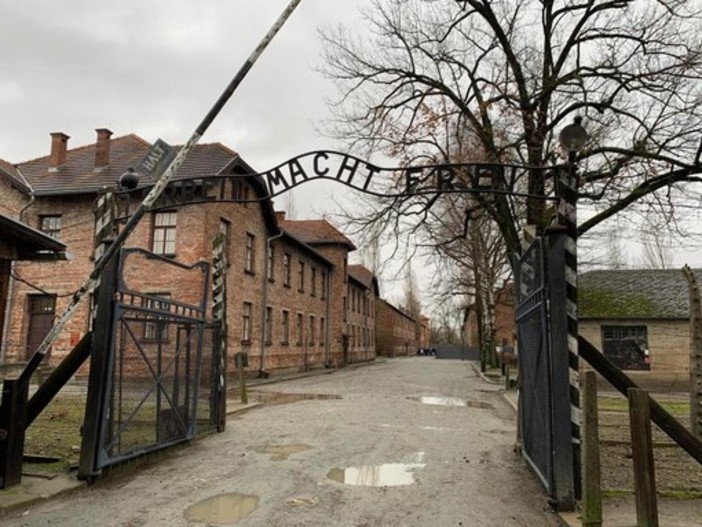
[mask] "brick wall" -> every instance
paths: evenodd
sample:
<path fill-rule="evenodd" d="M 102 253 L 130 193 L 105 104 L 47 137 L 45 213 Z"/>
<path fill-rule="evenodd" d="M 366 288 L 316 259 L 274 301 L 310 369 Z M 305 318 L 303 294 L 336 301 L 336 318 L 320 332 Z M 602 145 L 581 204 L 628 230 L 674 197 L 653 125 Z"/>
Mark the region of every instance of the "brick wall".
<path fill-rule="evenodd" d="M 410 315 L 383 300 L 376 302 L 376 323 L 377 329 L 376 346 L 378 354 L 393 357 L 414 355 L 419 347 L 419 337 L 418 322 Z"/>
<path fill-rule="evenodd" d="M 348 283 L 347 298 L 347 333 L 349 337 L 349 362 L 357 362 L 373 360 L 375 356 L 375 300 L 373 291 L 354 280 L 350 279 Z"/>
<path fill-rule="evenodd" d="M 18 190 L 4 177 L 0 176 L 0 196 L 2 197 L 0 200 L 0 213 L 14 219 L 18 219 L 21 209 L 29 203 L 30 198 Z"/>
<path fill-rule="evenodd" d="M 344 282 L 340 272 L 348 250 L 341 246 L 325 247 L 325 254 L 337 264 L 333 267 L 304 246 L 287 238 L 277 238 L 270 241 L 273 252 L 273 281 L 267 279 L 266 243 L 278 232 L 269 232 L 260 204 L 215 203 L 184 206 L 177 210 L 175 260 L 189 265 L 202 259 L 211 261 L 212 242 L 223 221 L 229 224 L 227 288 L 229 371 L 233 371 L 233 354 L 240 351 L 249 353 L 249 370 L 253 373 L 261 369 L 261 357 L 266 370 L 320 367 L 329 359 L 335 366 L 341 364 Z M 92 211 L 94 196 L 61 198 L 40 198 L 28 211 L 28 223 L 36 227 L 42 214 L 62 214 L 61 239 L 75 256 L 71 262 L 18 263 L 18 273 L 50 294 L 57 295 L 56 312 L 61 313 L 68 301 L 68 296 L 80 286 L 92 269 L 94 219 Z M 172 300 L 196 303 L 202 290 L 196 277 L 135 254 L 128 258 L 134 263 L 125 267 L 125 280 L 128 287 L 143 293 L 169 293 Z M 29 319 L 27 312 L 29 296 L 38 292 L 23 284 L 16 284 L 12 301 L 12 315 L 7 343 L 6 361 L 25 360 Z M 88 302 L 84 301 L 53 347 L 48 360 L 55 365 L 88 330 Z M 151 249 L 153 216 L 146 215 L 124 245 Z M 251 304 L 251 331 L 249 340 L 242 340 L 243 321 L 242 312 L 244 301 Z M 291 256 L 291 285 L 286 288 L 283 282 L 283 253 Z M 253 236 L 253 265 L 251 271 L 245 271 L 247 234 Z M 267 306 L 272 312 L 271 341 L 264 341 L 264 322 Z M 282 336 L 283 311 L 289 312 L 290 340 L 284 344 Z M 298 276 L 299 262 L 304 264 L 305 286 L 300 290 Z M 302 316 L 302 336 L 299 343 L 295 334 L 298 314 Z M 331 287 L 324 298 L 322 279 L 330 274 Z M 315 288 L 311 287 L 314 268 Z M 211 284 L 207 294 L 211 301 Z"/>

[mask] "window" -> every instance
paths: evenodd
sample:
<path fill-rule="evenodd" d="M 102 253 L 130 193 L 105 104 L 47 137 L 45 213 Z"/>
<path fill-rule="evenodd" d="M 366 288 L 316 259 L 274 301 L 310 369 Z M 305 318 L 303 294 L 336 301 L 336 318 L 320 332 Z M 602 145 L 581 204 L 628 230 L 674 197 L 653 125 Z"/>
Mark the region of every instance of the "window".
<path fill-rule="evenodd" d="M 243 302 L 242 321 L 242 341 L 246 342 L 250 342 L 251 336 L 251 324 L 252 304 L 248 302 Z"/>
<path fill-rule="evenodd" d="M 168 339 L 168 326 L 163 321 L 162 317 L 156 314 L 151 313 L 147 313 L 144 328 L 143 340 L 158 340 L 160 330 L 160 339 L 164 341 Z M 164 300 L 169 301 L 171 297 L 170 293 L 164 292 L 162 293 L 152 293 L 148 294 L 148 298 L 143 298 L 142 305 L 144 308 L 163 311 L 168 309 L 169 305 L 168 302 L 162 302 L 159 300 Z"/>
<path fill-rule="evenodd" d="M 284 253 L 283 259 L 284 275 L 284 287 L 290 287 L 291 283 L 291 257 L 289 253 Z"/>
<path fill-rule="evenodd" d="M 311 346 L 314 346 L 315 334 L 315 317 L 311 315 L 310 314 L 309 321 L 309 328 L 308 341 Z"/>
<path fill-rule="evenodd" d="M 56 239 L 60 239 L 60 233 L 62 226 L 62 215 L 46 215 L 44 216 L 40 216 L 40 230 L 45 233 L 49 236 Z"/>
<path fill-rule="evenodd" d="M 303 334 L 303 315 L 300 313 L 297 314 L 296 329 L 296 343 L 298 346 L 302 345 L 303 341 L 302 342 Z"/>
<path fill-rule="evenodd" d="M 343 298 L 343 321 L 346 322 L 347 320 L 347 298 L 345 295 Z"/>
<path fill-rule="evenodd" d="M 647 326 L 606 326 L 602 325 L 602 338 L 604 355 L 608 358 L 620 368 L 624 370 L 650 370 L 650 357 L 647 339 Z"/>
<path fill-rule="evenodd" d="M 317 275 L 317 271 L 315 267 L 311 267 L 311 296 L 316 296 L 316 289 Z"/>
<path fill-rule="evenodd" d="M 249 273 L 254 273 L 254 250 L 255 236 L 247 232 L 246 236 L 245 259 L 244 266 L 244 270 Z"/>
<path fill-rule="evenodd" d="M 320 317 L 320 345 L 324 345 L 325 343 L 325 319 L 324 317 Z"/>
<path fill-rule="evenodd" d="M 322 299 L 326 299 L 327 293 L 327 276 L 328 276 L 326 271 L 322 271 L 321 280 L 321 297 Z"/>
<path fill-rule="evenodd" d="M 176 220 L 177 214 L 174 210 L 170 212 L 158 212 L 153 215 L 152 252 L 164 255 L 174 255 L 176 252 Z"/>
<path fill-rule="evenodd" d="M 270 282 L 274 281 L 274 260 L 275 248 L 269 245 L 268 244 L 267 267 L 267 277 Z"/>
<path fill-rule="evenodd" d="M 348 279 L 348 262 L 346 258 L 345 258 L 343 262 L 343 277 L 344 283 L 347 283 Z"/>
<path fill-rule="evenodd" d="M 224 237 L 225 241 L 225 253 L 227 264 L 230 265 L 230 253 L 231 227 L 231 223 L 227 220 L 223 218 L 220 218 L 219 231 Z"/>
<path fill-rule="evenodd" d="M 266 307 L 265 331 L 265 341 L 266 345 L 272 345 L 272 307 Z"/>
<path fill-rule="evenodd" d="M 286 310 L 282 310 L 282 344 L 286 345 L 289 343 L 290 331 L 290 322 L 289 317 L 290 313 Z"/>
<path fill-rule="evenodd" d="M 300 259 L 299 263 L 298 280 L 298 291 L 300 292 L 304 292 L 304 282 L 305 264 Z"/>

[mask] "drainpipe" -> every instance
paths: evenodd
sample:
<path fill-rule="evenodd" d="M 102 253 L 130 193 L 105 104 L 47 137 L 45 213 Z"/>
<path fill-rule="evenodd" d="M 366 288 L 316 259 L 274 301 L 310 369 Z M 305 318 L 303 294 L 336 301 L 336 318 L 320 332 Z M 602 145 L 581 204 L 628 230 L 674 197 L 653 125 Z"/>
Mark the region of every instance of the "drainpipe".
<path fill-rule="evenodd" d="M 282 237 L 284 233 L 281 230 L 279 233 L 270 237 L 266 240 L 264 260 L 263 287 L 262 320 L 261 343 L 260 351 L 259 370 L 258 374 L 259 378 L 265 377 L 264 368 L 265 353 L 266 343 L 265 339 L 266 335 L 266 320 L 269 282 L 268 269 L 268 261 L 271 248 L 271 242 L 276 239 Z"/>

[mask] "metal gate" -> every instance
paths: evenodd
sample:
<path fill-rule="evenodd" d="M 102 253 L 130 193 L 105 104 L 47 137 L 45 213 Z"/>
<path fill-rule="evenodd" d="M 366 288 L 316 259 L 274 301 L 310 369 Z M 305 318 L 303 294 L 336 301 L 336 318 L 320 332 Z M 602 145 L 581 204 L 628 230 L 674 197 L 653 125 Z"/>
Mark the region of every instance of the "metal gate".
<path fill-rule="evenodd" d="M 536 239 L 516 264 L 517 285 L 518 289 L 516 314 L 520 379 L 519 415 L 523 455 L 548 492 L 556 501 L 560 510 L 572 510 L 577 493 L 576 468 L 571 429 L 567 291 L 566 268 L 566 232 L 561 229 L 554 229 L 547 235 Z"/>
<path fill-rule="evenodd" d="M 93 477 L 107 466 L 192 438 L 196 431 L 199 413 L 208 413 L 211 404 L 199 396 L 201 386 L 209 387 L 213 375 L 211 369 L 203 370 L 203 342 L 214 340 L 206 320 L 207 295 L 209 279 L 209 264 L 203 261 L 188 266 L 137 248 L 123 250 L 103 276 L 99 296 L 82 444 L 79 477 Z M 213 367 L 219 362 L 211 359 L 206 362 Z"/>
<path fill-rule="evenodd" d="M 552 450 L 553 446 L 551 402 L 552 398 L 550 366 L 550 352 L 548 328 L 548 295 L 544 247 L 543 238 L 538 238 L 523 255 L 518 262 L 517 284 L 518 288 L 516 317 L 519 352 L 520 394 L 519 398 L 523 454 L 550 494 L 553 494 L 553 467 Z"/>

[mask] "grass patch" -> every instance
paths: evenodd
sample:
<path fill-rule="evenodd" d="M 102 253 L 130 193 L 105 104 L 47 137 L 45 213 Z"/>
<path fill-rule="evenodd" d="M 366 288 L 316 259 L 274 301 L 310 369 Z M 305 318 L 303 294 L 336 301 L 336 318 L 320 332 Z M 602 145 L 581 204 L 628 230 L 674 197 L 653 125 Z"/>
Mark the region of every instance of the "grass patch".
<path fill-rule="evenodd" d="M 81 442 L 80 430 L 84 418 L 85 398 L 80 396 L 67 396 L 63 395 L 54 399 L 27 430 L 25 438 L 25 453 L 59 457 L 62 461 L 58 463 L 37 465 L 46 471 L 50 468 L 65 469 L 69 463 L 76 462 L 79 456 L 79 449 Z"/>
<path fill-rule="evenodd" d="M 687 500 L 695 500 L 702 499 L 702 491 L 690 489 L 669 489 L 657 491 L 657 495 L 662 498 L 684 501 Z M 634 491 L 629 489 L 611 488 L 602 490 L 602 498 L 620 498 L 634 495 Z"/>
<path fill-rule="evenodd" d="M 628 412 L 628 400 L 622 396 L 623 397 L 598 397 L 598 409 L 604 411 Z M 686 415 L 689 411 L 689 401 L 665 401 L 660 403 L 662 407 L 672 414 L 677 415 Z"/>

